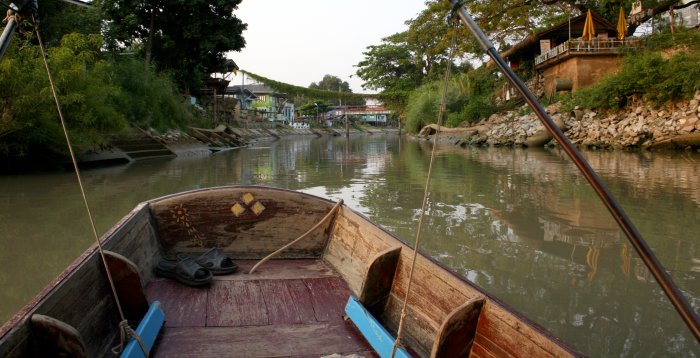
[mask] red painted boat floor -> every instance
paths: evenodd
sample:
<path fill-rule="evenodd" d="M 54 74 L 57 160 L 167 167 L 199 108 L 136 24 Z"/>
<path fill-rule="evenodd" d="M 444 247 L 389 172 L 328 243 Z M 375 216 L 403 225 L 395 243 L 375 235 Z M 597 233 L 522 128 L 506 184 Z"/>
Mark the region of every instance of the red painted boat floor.
<path fill-rule="evenodd" d="M 171 280 L 163 279 L 150 282 L 147 286 L 148 301 L 160 300 L 166 315 L 166 323 L 156 342 L 152 357 L 318 357 L 335 354 L 347 355 L 352 354 L 367 357 L 378 357 L 352 323 L 343 319 L 344 307 L 350 294 L 348 286 L 336 273 L 319 260 L 272 260 L 264 264 L 252 275 L 246 274 L 257 261 L 251 260 L 236 261 L 240 268 L 238 273 L 216 277 L 208 288 L 192 288 Z"/>

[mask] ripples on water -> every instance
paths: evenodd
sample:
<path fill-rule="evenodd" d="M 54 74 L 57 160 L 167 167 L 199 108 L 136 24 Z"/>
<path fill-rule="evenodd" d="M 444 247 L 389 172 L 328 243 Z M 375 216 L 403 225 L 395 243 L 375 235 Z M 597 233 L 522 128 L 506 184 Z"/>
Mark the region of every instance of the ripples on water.
<path fill-rule="evenodd" d="M 597 356 L 700 356 L 700 349 L 607 212 L 575 168 L 557 150 L 467 149 L 439 146 L 421 248 L 588 355 Z M 354 137 L 349 144 L 342 138 L 298 138 L 266 143 L 258 147 L 171 160 L 136 163 L 126 166 L 84 171 L 83 176 L 100 233 L 105 231 L 141 201 L 175 192 L 211 186 L 235 184 L 262 184 L 298 190 L 340 200 L 410 242 L 414 240 L 431 146 L 427 142 L 401 141 L 395 134 Z M 72 173 L 0 177 L 0 310 L 0 320 L 5 321 L 93 242 Z M 589 152 L 584 154 L 599 172 L 695 308 L 700 311 L 700 156 L 685 153 L 673 154 L 613 152 Z"/>

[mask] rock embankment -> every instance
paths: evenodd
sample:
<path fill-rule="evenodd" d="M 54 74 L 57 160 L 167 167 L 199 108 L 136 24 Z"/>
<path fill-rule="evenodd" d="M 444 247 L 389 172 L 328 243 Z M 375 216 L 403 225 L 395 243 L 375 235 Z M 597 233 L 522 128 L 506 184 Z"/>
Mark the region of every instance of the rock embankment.
<path fill-rule="evenodd" d="M 573 143 L 581 147 L 594 148 L 673 148 L 677 149 L 700 148 L 700 90 L 691 100 L 681 101 L 658 108 L 643 102 L 636 103 L 618 112 L 598 112 L 576 108 L 572 111 L 563 113 L 559 103 L 548 106 L 545 110 Z M 534 147 L 555 144 L 536 116 L 525 106 L 518 110 L 495 114 L 473 126 L 445 132 L 444 137 L 456 145 L 527 146 Z M 421 130 L 421 135 L 432 135 L 435 131 L 435 124 Z"/>

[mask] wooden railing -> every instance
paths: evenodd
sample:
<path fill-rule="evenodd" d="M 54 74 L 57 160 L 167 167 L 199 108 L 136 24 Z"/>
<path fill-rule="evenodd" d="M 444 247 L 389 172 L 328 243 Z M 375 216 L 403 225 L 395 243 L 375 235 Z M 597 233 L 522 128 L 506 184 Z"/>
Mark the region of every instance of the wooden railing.
<path fill-rule="evenodd" d="M 585 41 L 581 39 L 573 39 L 565 42 L 536 57 L 535 62 L 536 66 L 553 59 L 571 52 L 583 52 L 587 53 L 594 52 L 613 52 L 623 48 L 638 47 L 640 42 L 636 39 L 626 39 L 622 40 L 614 39 L 593 39 L 590 41 Z"/>

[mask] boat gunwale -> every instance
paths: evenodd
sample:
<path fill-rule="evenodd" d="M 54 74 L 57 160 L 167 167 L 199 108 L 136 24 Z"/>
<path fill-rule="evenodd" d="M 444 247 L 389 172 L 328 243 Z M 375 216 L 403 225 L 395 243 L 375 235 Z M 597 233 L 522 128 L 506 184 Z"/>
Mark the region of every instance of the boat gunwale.
<path fill-rule="evenodd" d="M 9 334 L 20 326 L 25 318 L 28 319 L 33 312 L 51 295 L 62 286 L 71 275 L 84 266 L 93 255 L 98 253 L 98 247 L 96 242 L 92 242 L 90 246 L 83 252 L 70 264 L 53 279 L 26 304 L 7 321 L 0 328 L 0 345 Z M 146 209 L 148 202 L 142 202 L 138 204 L 128 213 L 118 221 L 104 234 L 100 238 L 100 244 L 103 246 L 114 238 L 114 233 L 127 222 Z"/>

